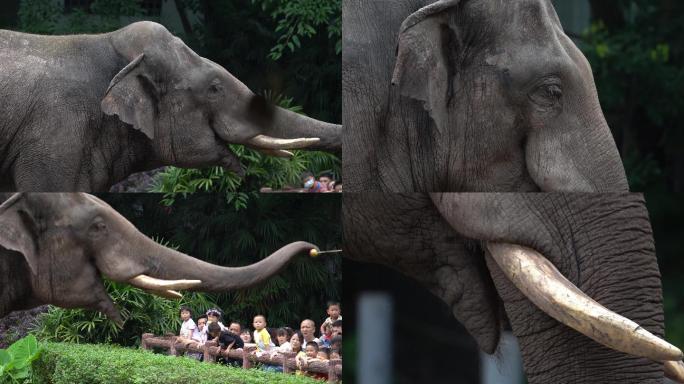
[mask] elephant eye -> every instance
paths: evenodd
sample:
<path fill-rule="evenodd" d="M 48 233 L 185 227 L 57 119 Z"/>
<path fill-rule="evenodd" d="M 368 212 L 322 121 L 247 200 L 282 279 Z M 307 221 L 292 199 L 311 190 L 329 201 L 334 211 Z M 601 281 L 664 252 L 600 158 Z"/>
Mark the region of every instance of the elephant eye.
<path fill-rule="evenodd" d="M 221 84 L 217 82 L 212 82 L 207 89 L 207 96 L 212 99 L 219 97 L 223 92 L 223 88 Z"/>
<path fill-rule="evenodd" d="M 94 236 L 98 236 L 102 234 L 106 231 L 107 227 L 105 223 L 101 221 L 97 221 L 90 226 L 89 231 L 89 235 Z"/>
<path fill-rule="evenodd" d="M 556 83 L 545 83 L 536 88 L 529 96 L 530 99 L 539 110 L 543 112 L 551 110 L 555 110 L 560 107 L 563 93 L 560 85 Z"/>

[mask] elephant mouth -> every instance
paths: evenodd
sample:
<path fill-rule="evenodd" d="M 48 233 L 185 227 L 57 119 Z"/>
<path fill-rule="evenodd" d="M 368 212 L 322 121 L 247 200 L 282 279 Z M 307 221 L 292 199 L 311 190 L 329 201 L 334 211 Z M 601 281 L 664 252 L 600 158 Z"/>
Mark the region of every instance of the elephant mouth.
<path fill-rule="evenodd" d="M 486 249 L 507 278 L 533 303 L 546 314 L 567 326 L 611 349 L 663 363 L 666 376 L 678 382 L 684 382 L 684 367 L 682 351 L 678 348 L 652 334 L 635 322 L 608 309 L 591 298 L 563 276 L 547 258 L 534 250 L 518 245 L 491 242 L 486 244 Z"/>

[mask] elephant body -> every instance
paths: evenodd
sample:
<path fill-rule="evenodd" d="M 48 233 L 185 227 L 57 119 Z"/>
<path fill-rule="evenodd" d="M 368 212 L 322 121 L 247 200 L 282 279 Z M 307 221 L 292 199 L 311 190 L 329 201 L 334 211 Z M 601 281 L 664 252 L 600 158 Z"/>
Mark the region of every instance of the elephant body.
<path fill-rule="evenodd" d="M 501 330 L 509 325 L 520 342 L 526 375 L 530 383 L 605 383 L 620 382 L 663 383 L 663 368 L 660 363 L 607 348 L 552 318 L 529 300 L 502 272 L 485 246 L 486 242 L 503 242 L 524 245 L 541 253 L 567 278 L 583 292 L 609 309 L 634 321 L 660 338 L 665 334 L 660 277 L 648 215 L 642 196 L 637 194 L 446 194 L 345 194 L 343 207 L 345 255 L 358 261 L 376 263 L 392 268 L 416 280 L 447 304 L 451 312 L 465 327 L 483 351 L 491 354 L 497 351 Z M 353 279 L 353 270 L 345 275 Z"/>
<path fill-rule="evenodd" d="M 297 255 L 317 248 L 312 244 L 300 241 L 287 244 L 269 256 L 251 265 L 233 268 L 213 265 L 160 245 L 141 233 L 125 218 L 103 201 L 91 195 L 70 193 L 26 193 L 14 195 L 0 206 L 0 318 L 14 310 L 25 309 L 44 304 L 50 304 L 68 308 L 81 308 L 98 310 L 119 323 L 122 318 L 108 294 L 102 281 L 103 277 L 135 286 L 162 297 L 179 298 L 176 289 L 218 292 L 251 287 L 276 274 Z"/>
<path fill-rule="evenodd" d="M 249 140 L 258 135 L 273 135 L 284 139 L 301 137 L 320 138 L 308 148 L 337 151 L 339 146 L 341 127 L 316 121 L 269 105 L 223 68 L 197 55 L 161 25 L 150 22 L 137 22 L 117 31 L 99 35 L 43 36 L 0 30 L 0 115 L 0 190 L 45 191 L 105 191 L 132 173 L 165 165 L 192 167 L 219 165 L 238 173 L 242 171 L 238 160 L 226 144 L 245 144 L 270 154 L 284 146 L 268 148 Z"/>
<path fill-rule="evenodd" d="M 494 192 L 563 191 L 590 192 L 627 190 L 626 176 L 615 143 L 602 113 L 589 64 L 571 40 L 565 35 L 550 0 L 523 0 L 504 2 L 492 0 L 350 0 L 343 3 L 343 70 L 344 170 L 348 192 L 384 191 L 391 192 Z"/>

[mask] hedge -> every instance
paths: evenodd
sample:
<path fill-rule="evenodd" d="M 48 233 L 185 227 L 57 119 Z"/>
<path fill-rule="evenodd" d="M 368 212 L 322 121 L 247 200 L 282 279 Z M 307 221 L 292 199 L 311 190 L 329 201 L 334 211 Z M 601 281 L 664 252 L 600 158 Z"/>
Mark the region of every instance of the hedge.
<path fill-rule="evenodd" d="M 247 370 L 216 364 L 205 364 L 189 358 L 168 356 L 141 350 L 101 344 L 96 345 L 60 343 L 45 343 L 41 358 L 34 363 L 34 382 L 47 384 L 98 383 L 116 384 L 131 383 L 139 384 L 186 383 L 199 382 L 203 384 L 226 383 L 250 384 L 261 383 L 304 384 L 321 383 L 309 378 L 279 373 L 266 372 L 253 369 Z"/>

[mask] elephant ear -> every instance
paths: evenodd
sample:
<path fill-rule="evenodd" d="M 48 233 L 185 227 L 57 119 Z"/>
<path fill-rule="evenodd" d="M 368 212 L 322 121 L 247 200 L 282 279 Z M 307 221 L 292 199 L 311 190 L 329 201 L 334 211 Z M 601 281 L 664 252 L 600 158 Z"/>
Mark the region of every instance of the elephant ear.
<path fill-rule="evenodd" d="M 422 8 L 405 19 L 401 27 L 398 40 L 397 56 L 392 80 L 392 84 L 399 87 L 401 95 L 424 102 L 425 109 L 433 114 L 445 109 L 452 96 L 451 82 L 454 74 L 456 64 L 454 57 L 455 32 L 450 25 L 450 11 L 458 5 L 461 0 L 442 0 Z"/>
<path fill-rule="evenodd" d="M 37 250 L 35 228 L 35 224 L 29 213 L 25 210 L 23 202 L 23 193 L 17 193 L 0 206 L 0 246 L 9 250 L 19 252 L 24 256 L 33 275 L 37 274 Z"/>
<path fill-rule="evenodd" d="M 145 54 L 141 54 L 125 67 L 112 79 L 101 103 L 101 110 L 108 115 L 118 115 L 122 121 L 141 131 L 150 139 L 154 138 L 156 120 L 157 102 L 159 98 L 157 88 L 148 69 L 150 66 L 145 64 Z"/>

